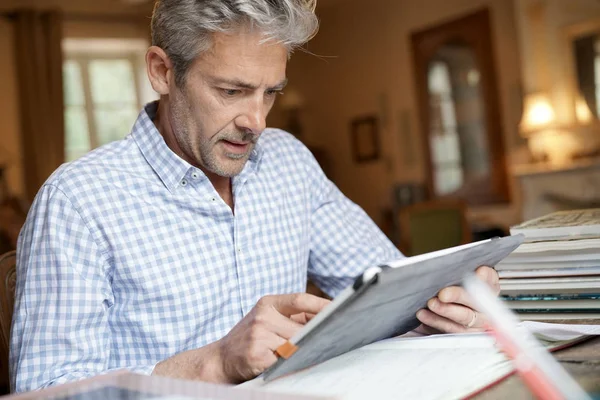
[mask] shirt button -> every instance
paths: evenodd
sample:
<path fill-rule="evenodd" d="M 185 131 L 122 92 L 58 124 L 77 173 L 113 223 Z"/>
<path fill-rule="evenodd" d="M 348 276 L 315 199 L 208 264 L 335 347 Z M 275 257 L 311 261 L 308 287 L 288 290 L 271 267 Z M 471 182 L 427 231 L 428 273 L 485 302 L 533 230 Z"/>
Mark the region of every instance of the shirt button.
<path fill-rule="evenodd" d="M 240 247 L 237 248 L 238 253 L 241 253 L 242 251 Z"/>
<path fill-rule="evenodd" d="M 180 183 L 182 187 L 183 186 L 186 186 L 188 182 L 186 181 L 188 180 L 182 179 Z"/>
<path fill-rule="evenodd" d="M 197 179 L 198 179 L 199 175 L 197 172 L 194 172 L 191 174 L 192 178 Z"/>

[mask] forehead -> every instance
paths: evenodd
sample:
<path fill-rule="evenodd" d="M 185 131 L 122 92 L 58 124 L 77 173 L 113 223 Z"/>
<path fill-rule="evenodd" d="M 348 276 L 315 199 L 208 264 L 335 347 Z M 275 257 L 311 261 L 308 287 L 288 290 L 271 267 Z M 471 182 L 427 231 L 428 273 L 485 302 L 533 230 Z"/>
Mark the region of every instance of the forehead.
<path fill-rule="evenodd" d="M 286 46 L 271 40 L 264 42 L 264 36 L 259 32 L 241 30 L 232 34 L 218 33 L 213 34 L 211 48 L 201 54 L 195 62 L 195 66 L 202 72 L 224 77 L 256 81 L 267 84 L 273 81 L 280 81 L 285 78 L 285 70 L 288 58 L 289 52 Z"/>

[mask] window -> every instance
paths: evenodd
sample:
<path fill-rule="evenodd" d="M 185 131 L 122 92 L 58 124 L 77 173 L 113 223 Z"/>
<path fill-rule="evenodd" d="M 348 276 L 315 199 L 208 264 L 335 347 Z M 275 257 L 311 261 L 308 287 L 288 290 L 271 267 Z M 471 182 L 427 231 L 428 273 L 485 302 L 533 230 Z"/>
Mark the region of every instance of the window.
<path fill-rule="evenodd" d="M 432 198 L 463 199 L 470 207 L 509 202 L 508 177 L 498 92 L 495 77 L 495 64 L 489 10 L 485 9 L 412 34 L 413 65 L 423 148 L 425 175 L 428 196 Z"/>
<path fill-rule="evenodd" d="M 144 58 L 148 45 L 145 40 L 91 39 L 66 39 L 63 43 L 65 58 L 63 68 L 65 99 L 65 155 L 67 162 L 78 158 L 92 149 L 102 145 L 125 137 L 129 132 L 144 104 L 156 98 L 146 78 Z"/>
<path fill-rule="evenodd" d="M 455 192 L 463 183 L 463 172 L 460 148 L 460 141 L 457 129 L 456 115 L 451 83 L 450 73 L 447 63 L 440 61 L 435 61 L 430 64 L 428 75 L 428 86 L 430 93 L 431 130 L 430 149 L 434 172 L 434 185 L 436 194 L 443 195 Z"/>

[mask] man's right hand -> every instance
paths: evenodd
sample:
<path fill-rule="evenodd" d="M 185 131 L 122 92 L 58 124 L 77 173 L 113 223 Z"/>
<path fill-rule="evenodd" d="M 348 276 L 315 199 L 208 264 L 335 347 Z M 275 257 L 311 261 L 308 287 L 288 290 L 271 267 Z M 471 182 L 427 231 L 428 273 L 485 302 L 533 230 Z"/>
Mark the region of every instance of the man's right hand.
<path fill-rule="evenodd" d="M 312 317 L 328 304 L 329 300 L 305 293 L 267 296 L 260 299 L 254 308 L 220 341 L 220 352 L 224 375 L 233 383 L 241 382 L 253 378 L 261 373 L 276 361 L 275 350 L 289 339 Z"/>
<path fill-rule="evenodd" d="M 289 339 L 313 316 L 322 310 L 331 301 L 306 293 L 274 295 L 262 297 L 252 310 L 224 337 L 218 341 L 201 348 L 180 353 L 158 364 L 152 374 L 178 378 L 193 379 L 224 383 L 239 383 L 256 377 L 276 361 L 275 350 Z"/>

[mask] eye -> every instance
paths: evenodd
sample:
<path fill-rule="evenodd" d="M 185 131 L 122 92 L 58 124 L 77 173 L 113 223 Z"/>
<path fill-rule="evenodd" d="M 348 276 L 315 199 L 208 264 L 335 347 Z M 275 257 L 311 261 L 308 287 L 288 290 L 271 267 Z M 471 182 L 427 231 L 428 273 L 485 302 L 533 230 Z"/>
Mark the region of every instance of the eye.
<path fill-rule="evenodd" d="M 274 97 L 279 94 L 283 94 L 283 92 L 281 90 L 277 89 L 266 90 L 265 95 L 268 97 Z"/>
<path fill-rule="evenodd" d="M 235 96 L 240 93 L 240 90 L 236 89 L 223 89 L 225 88 L 221 89 L 222 92 L 225 97 L 231 97 Z"/>

